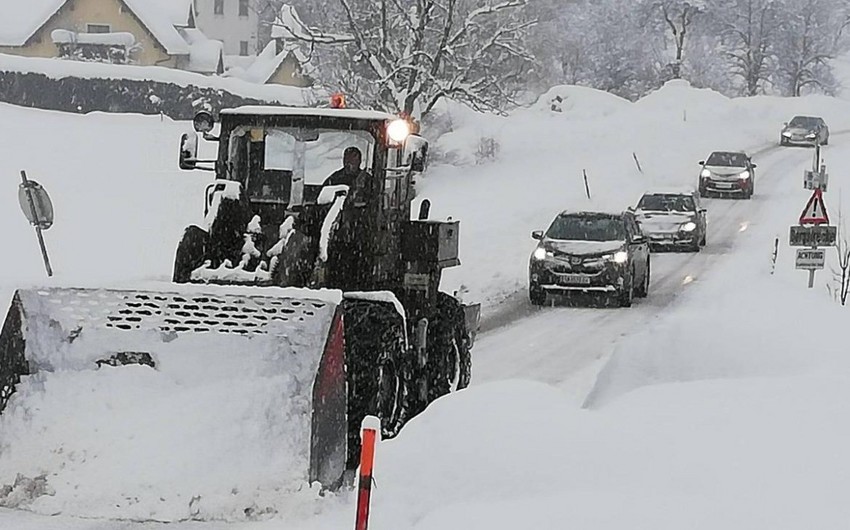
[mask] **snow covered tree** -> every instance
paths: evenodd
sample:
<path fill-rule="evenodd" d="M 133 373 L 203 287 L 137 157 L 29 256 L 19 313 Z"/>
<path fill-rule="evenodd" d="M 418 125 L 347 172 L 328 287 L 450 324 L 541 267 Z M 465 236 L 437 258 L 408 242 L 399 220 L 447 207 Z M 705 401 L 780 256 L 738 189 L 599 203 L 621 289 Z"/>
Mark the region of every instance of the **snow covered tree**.
<path fill-rule="evenodd" d="M 320 71 L 326 84 L 344 91 L 350 99 L 361 105 L 422 116 L 426 114 L 443 98 L 455 99 L 481 110 L 499 110 L 507 106 L 526 80 L 534 59 L 524 45 L 527 29 L 534 23 L 525 16 L 526 0 L 334 0 L 327 2 L 321 30 L 305 24 L 290 6 L 284 6 L 275 24 L 288 38 L 306 43 L 316 48 L 320 56 Z"/>
<path fill-rule="evenodd" d="M 778 33 L 776 50 L 777 66 L 776 76 L 784 94 L 790 96 L 800 96 L 807 87 L 817 88 L 828 93 L 834 91 L 835 83 L 828 61 L 836 56 L 842 33 L 847 24 L 847 19 L 841 16 L 841 7 L 836 0 L 794 0 L 785 2 L 782 31 Z"/>
<path fill-rule="evenodd" d="M 701 0 L 643 0 L 642 9 L 644 16 L 651 26 L 658 28 L 663 28 L 670 32 L 675 49 L 675 57 L 669 64 L 670 71 L 673 78 L 680 78 L 686 45 L 686 37 L 697 18 L 705 8 L 705 2 Z"/>
<path fill-rule="evenodd" d="M 781 28 L 780 4 L 778 0 L 720 0 L 713 12 L 725 52 L 731 63 L 731 73 L 741 81 L 743 94 L 752 96 L 758 94 L 770 80 L 773 69 L 772 59 L 774 42 Z"/>

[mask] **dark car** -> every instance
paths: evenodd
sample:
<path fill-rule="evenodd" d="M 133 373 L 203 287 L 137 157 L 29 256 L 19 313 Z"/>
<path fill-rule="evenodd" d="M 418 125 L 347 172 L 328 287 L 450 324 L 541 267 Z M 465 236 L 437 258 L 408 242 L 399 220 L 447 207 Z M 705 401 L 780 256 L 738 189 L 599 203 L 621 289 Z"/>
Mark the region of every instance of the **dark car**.
<path fill-rule="evenodd" d="M 619 213 L 585 212 L 563 212 L 557 216 L 546 231 L 536 231 L 531 234 L 533 238 L 540 241 L 530 258 L 529 269 L 529 296 L 533 305 L 544 305 L 548 294 L 599 293 L 612 297 L 621 308 L 631 306 L 634 297 L 647 297 L 650 278 L 650 252 L 648 242 L 638 226 L 633 213 L 628 211 Z"/>
<path fill-rule="evenodd" d="M 711 195 L 724 196 L 740 196 L 746 199 L 750 199 L 754 193 L 756 176 L 755 171 L 756 166 L 746 153 L 740 152 L 715 151 L 711 153 L 707 159 L 699 162 L 701 169 L 699 177 L 699 193 L 703 198 Z"/>
<path fill-rule="evenodd" d="M 828 145 L 829 141 L 829 128 L 821 117 L 805 116 L 796 116 L 789 122 L 785 123 L 780 135 L 780 145 L 784 146 L 795 145 L 802 145 L 809 146 L 817 144 L 824 145 Z"/>
<path fill-rule="evenodd" d="M 699 195 L 692 192 L 646 192 L 637 204 L 636 219 L 643 233 L 648 238 L 651 250 L 672 249 L 685 249 L 697 253 L 706 243 L 707 224 L 706 209 L 701 206 Z"/>

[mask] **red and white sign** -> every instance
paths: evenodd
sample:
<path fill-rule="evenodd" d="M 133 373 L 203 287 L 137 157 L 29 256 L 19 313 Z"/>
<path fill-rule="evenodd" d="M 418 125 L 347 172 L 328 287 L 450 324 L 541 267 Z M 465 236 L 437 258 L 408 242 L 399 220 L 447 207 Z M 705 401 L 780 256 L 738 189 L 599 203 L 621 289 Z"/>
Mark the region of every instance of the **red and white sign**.
<path fill-rule="evenodd" d="M 822 190 L 818 188 L 819 189 L 815 189 L 806 206 L 800 216 L 799 221 L 800 225 L 813 224 L 817 225 L 822 224 L 829 224 L 829 220 L 825 204 L 823 199 Z"/>

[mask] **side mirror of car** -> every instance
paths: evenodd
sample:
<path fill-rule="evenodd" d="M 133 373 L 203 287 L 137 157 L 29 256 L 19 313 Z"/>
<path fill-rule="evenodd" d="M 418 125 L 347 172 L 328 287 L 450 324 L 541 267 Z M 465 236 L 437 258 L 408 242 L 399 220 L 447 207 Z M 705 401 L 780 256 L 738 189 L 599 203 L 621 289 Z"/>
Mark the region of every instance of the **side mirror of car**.
<path fill-rule="evenodd" d="M 707 209 L 705 208 L 700 208 L 699 211 L 699 213 L 703 214 L 707 213 Z"/>
<path fill-rule="evenodd" d="M 702 166 L 703 165 L 705 165 L 705 161 L 703 160 L 699 161 L 698 164 Z"/>
<path fill-rule="evenodd" d="M 535 230 L 537 231 L 533 231 L 531 235 L 532 239 L 537 240 L 542 240 L 545 233 L 541 230 Z"/>
<path fill-rule="evenodd" d="M 179 157 L 179 168 L 183 170 L 192 170 L 196 169 L 197 165 L 198 139 L 197 134 L 184 133 L 181 138 Z"/>
<path fill-rule="evenodd" d="M 751 166 L 753 169 L 757 168 L 757 164 L 753 163 L 752 162 Z"/>
<path fill-rule="evenodd" d="M 788 126 L 788 122 L 784 122 L 783 125 L 783 127 L 787 127 Z"/>

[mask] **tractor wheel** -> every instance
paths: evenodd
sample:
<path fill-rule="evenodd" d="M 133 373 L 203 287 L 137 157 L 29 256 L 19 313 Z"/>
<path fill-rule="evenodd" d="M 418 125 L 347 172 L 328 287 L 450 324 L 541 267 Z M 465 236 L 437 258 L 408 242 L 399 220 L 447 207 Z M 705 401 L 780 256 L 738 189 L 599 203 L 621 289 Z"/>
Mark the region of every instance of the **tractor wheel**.
<path fill-rule="evenodd" d="M 192 272 L 202 265 L 206 258 L 207 248 L 209 241 L 209 233 L 197 226 L 193 225 L 186 228 L 182 238 L 178 245 L 175 257 L 172 281 L 176 283 L 186 283 L 190 281 Z"/>
<path fill-rule="evenodd" d="M 381 418 L 382 434 L 386 439 L 396 435 L 403 421 L 400 400 L 402 391 L 400 366 L 406 351 L 404 320 L 392 303 L 353 299 L 343 299 L 346 368 L 348 391 L 349 466 L 356 467 L 359 454 L 360 435 L 359 430 L 363 418 L 369 414 Z"/>

